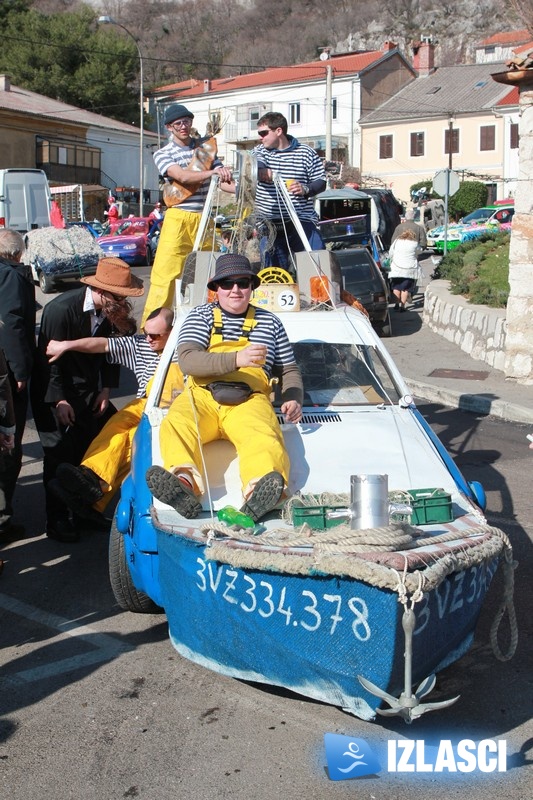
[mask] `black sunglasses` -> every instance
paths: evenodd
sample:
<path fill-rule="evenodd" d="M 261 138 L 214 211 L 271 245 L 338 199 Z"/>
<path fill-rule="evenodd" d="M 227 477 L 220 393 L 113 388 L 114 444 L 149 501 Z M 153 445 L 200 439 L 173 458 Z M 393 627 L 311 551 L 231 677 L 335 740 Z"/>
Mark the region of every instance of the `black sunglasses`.
<path fill-rule="evenodd" d="M 236 285 L 240 289 L 245 289 L 249 288 L 252 284 L 252 280 L 249 278 L 237 278 L 235 279 L 228 279 L 222 280 L 217 283 L 218 287 L 224 290 L 228 291 L 232 289 Z"/>
<path fill-rule="evenodd" d="M 144 332 L 145 337 L 149 338 L 155 341 L 160 339 L 164 334 L 158 333 L 150 333 L 143 329 L 143 334 Z"/>
<path fill-rule="evenodd" d="M 257 131 L 257 135 L 261 138 L 263 138 L 270 133 L 270 129 L 267 129 L 263 130 L 259 130 Z"/>

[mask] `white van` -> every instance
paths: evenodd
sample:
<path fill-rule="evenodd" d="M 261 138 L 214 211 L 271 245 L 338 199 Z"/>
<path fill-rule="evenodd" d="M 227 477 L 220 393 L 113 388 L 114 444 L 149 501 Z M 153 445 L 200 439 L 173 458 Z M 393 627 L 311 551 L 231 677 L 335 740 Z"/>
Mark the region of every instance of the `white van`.
<path fill-rule="evenodd" d="M 0 170 L 0 228 L 7 228 L 16 230 L 23 234 L 30 230 L 50 225 L 51 195 L 47 177 L 43 170 L 35 169 L 22 169 L 15 168 Z"/>
<path fill-rule="evenodd" d="M 430 200 L 414 209 L 414 221 L 421 225 L 427 232 L 438 226 L 444 225 L 445 215 L 445 206 L 443 200 Z"/>

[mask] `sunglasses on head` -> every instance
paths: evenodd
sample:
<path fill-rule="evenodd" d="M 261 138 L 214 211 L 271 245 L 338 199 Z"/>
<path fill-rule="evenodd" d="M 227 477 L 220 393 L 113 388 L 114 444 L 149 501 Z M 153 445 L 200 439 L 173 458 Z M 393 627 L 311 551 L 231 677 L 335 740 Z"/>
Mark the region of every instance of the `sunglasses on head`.
<path fill-rule="evenodd" d="M 250 278 L 246 278 L 242 277 L 244 278 L 228 279 L 222 280 L 217 283 L 218 287 L 224 290 L 228 291 L 232 289 L 235 285 L 240 289 L 245 289 L 249 288 L 252 284 L 252 280 Z"/>
<path fill-rule="evenodd" d="M 271 131 L 271 129 L 265 129 L 263 130 L 259 130 L 257 131 L 257 135 L 261 138 L 263 138 L 268 135 Z"/>

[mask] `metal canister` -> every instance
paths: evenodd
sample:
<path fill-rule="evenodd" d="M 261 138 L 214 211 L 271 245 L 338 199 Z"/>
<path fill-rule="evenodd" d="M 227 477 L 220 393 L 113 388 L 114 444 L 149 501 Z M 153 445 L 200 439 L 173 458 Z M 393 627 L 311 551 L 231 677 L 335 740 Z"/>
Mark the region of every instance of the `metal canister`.
<path fill-rule="evenodd" d="M 388 474 L 371 474 L 367 475 L 352 475 L 350 479 L 351 483 L 351 520 L 350 527 L 359 530 L 389 526 L 388 478 Z"/>

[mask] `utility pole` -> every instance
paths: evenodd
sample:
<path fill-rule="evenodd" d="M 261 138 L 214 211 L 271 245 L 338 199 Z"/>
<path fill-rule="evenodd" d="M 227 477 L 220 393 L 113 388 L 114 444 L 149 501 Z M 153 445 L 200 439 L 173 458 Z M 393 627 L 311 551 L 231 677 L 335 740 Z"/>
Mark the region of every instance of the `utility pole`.
<path fill-rule="evenodd" d="M 332 158 L 332 81 L 333 77 L 331 64 L 328 63 L 326 67 L 326 120 L 325 118 L 326 128 L 325 157 L 326 161 L 330 161 Z M 320 55 L 320 60 L 329 62 L 330 57 L 330 47 L 322 48 L 322 52 Z"/>

